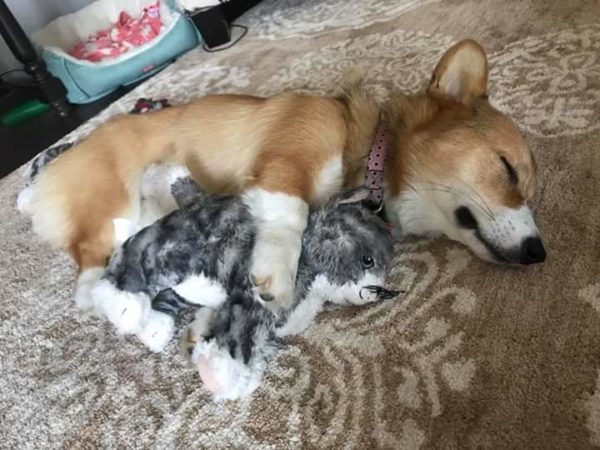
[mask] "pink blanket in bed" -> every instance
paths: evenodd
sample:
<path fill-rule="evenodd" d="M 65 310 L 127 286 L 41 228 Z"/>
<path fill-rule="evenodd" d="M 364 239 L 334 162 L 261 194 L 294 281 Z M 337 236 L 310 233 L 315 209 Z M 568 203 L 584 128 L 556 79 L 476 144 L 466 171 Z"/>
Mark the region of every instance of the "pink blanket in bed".
<path fill-rule="evenodd" d="M 144 8 L 140 17 L 134 20 L 127 12 L 121 11 L 117 22 L 111 28 L 99 31 L 89 36 L 87 40 L 76 44 L 69 52 L 74 58 L 95 62 L 119 56 L 132 48 L 140 46 L 150 41 L 159 35 L 162 25 L 160 14 L 160 0 Z"/>

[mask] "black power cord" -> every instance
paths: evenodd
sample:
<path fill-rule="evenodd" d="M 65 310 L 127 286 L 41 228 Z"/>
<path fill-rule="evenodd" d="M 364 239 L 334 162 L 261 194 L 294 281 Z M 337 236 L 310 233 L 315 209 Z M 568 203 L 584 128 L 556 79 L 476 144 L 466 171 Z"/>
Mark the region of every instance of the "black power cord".
<path fill-rule="evenodd" d="M 227 44 L 223 46 L 216 47 L 212 49 L 207 47 L 205 43 L 201 44 L 204 51 L 212 53 L 221 51 L 229 49 L 235 45 L 247 34 L 248 30 L 247 26 L 235 24 L 230 24 L 231 29 L 238 28 L 242 30 L 241 34 L 234 41 Z"/>
<path fill-rule="evenodd" d="M 15 68 L 17 69 L 13 69 L 3 72 L 4 73 L 0 73 L 0 79 L 1 79 L 5 76 L 11 73 L 20 72 L 25 72 L 24 69 L 20 68 Z"/>

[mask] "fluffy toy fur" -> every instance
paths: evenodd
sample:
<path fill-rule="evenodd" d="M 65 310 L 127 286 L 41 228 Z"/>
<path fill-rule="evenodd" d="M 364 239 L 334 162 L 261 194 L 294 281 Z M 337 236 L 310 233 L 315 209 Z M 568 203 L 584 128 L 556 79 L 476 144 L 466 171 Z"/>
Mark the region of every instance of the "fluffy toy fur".
<path fill-rule="evenodd" d="M 257 228 L 247 204 L 239 196 L 219 196 L 202 193 L 189 178 L 181 177 L 172 186 L 173 194 L 181 207 L 128 239 L 113 255 L 103 277 L 92 290 L 92 302 L 97 312 L 107 318 L 122 334 L 135 334 L 153 351 L 161 351 L 172 337 L 175 329 L 175 318 L 181 309 L 196 305 L 203 306 L 186 334 L 185 340 L 205 384 L 217 400 L 245 397 L 257 387 L 267 358 L 272 354 L 276 337 L 299 333 L 305 329 L 327 301 L 339 304 L 363 304 L 396 296 L 397 292 L 384 288 L 386 270 L 391 259 L 393 244 L 390 234 L 380 218 L 361 203 L 368 193 L 365 189 L 354 190 L 337 196 L 325 205 L 311 211 L 307 228 L 303 236 L 303 245 L 292 305 L 274 315 L 260 297 L 250 279 L 250 259 Z"/>

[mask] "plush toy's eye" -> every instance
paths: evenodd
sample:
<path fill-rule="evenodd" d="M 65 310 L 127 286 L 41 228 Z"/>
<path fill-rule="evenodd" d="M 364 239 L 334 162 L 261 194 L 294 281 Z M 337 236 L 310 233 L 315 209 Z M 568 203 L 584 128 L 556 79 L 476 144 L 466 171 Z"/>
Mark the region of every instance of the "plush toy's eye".
<path fill-rule="evenodd" d="M 362 260 L 362 264 L 363 268 L 368 269 L 374 266 L 374 261 L 372 257 L 370 256 L 363 256 Z"/>

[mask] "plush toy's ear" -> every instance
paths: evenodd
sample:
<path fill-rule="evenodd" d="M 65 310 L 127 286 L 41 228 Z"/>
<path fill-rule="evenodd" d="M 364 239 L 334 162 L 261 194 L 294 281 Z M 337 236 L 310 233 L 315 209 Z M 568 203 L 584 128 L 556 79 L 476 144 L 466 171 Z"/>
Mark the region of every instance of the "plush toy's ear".
<path fill-rule="evenodd" d="M 485 50 L 476 41 L 468 39 L 459 42 L 447 50 L 434 69 L 428 92 L 431 95 L 469 105 L 476 99 L 487 93 L 488 65 Z"/>
<path fill-rule="evenodd" d="M 367 199 L 369 196 L 370 191 L 366 186 L 361 186 L 361 187 L 349 190 L 342 193 L 336 197 L 335 202 L 336 205 L 343 204 L 348 204 L 360 202 Z"/>

